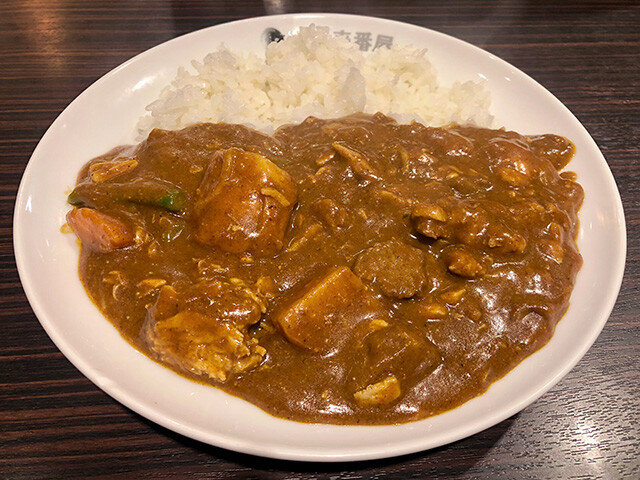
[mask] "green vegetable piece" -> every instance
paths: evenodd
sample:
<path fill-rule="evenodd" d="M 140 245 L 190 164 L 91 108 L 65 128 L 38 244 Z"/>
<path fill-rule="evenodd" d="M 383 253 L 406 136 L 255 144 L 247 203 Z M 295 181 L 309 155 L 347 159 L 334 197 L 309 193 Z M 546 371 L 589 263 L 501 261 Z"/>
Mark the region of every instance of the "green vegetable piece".
<path fill-rule="evenodd" d="M 186 197 L 183 192 L 176 188 L 170 188 L 163 197 L 161 197 L 157 205 L 171 211 L 178 211 L 185 205 L 186 201 Z"/>
<path fill-rule="evenodd" d="M 85 204 L 84 200 L 82 199 L 76 189 L 75 189 L 68 195 L 67 200 L 67 202 L 72 205 L 75 206 L 79 207 L 80 206 L 84 206 Z"/>
<path fill-rule="evenodd" d="M 187 199 L 186 195 L 179 189 L 173 186 L 154 181 L 145 181 L 126 184 L 110 183 L 106 182 L 97 184 L 88 183 L 80 184 L 70 193 L 67 199 L 68 203 L 75 206 L 94 206 L 110 202 L 128 202 L 158 207 L 174 212 L 178 212 L 185 206 Z"/>

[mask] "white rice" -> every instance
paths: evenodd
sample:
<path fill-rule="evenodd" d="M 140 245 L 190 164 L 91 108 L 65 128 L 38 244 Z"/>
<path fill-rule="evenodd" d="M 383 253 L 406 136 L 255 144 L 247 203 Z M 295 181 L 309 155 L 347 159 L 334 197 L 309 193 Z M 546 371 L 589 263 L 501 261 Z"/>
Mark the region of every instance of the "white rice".
<path fill-rule="evenodd" d="M 300 122 L 311 115 L 321 118 L 334 118 L 357 112 L 373 113 L 382 112 L 403 123 L 413 120 L 435 126 L 454 122 L 490 126 L 493 120 L 489 112 L 490 96 L 482 84 L 469 81 L 464 83 L 457 82 L 449 87 L 439 85 L 436 71 L 427 58 L 426 50 L 408 46 L 394 46 L 390 48 L 379 48 L 368 54 L 362 52 L 345 38 L 332 36 L 328 28 L 311 25 L 280 42 L 268 44 L 264 59 L 256 55 L 232 51 L 223 45 L 199 62 L 194 60 L 192 73 L 181 67 L 175 78 L 147 108 L 149 114 L 141 118 L 138 125 L 141 138 L 154 128 L 179 129 L 198 122 L 221 122 L 246 124 L 270 134 L 280 125 Z"/>

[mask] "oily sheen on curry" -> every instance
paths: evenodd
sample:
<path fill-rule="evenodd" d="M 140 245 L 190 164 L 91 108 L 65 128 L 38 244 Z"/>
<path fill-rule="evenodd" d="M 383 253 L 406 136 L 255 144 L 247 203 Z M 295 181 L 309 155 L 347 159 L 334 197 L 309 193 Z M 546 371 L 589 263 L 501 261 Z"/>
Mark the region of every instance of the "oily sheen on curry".
<path fill-rule="evenodd" d="M 237 124 L 198 124 L 179 131 L 154 130 L 140 145 L 117 148 L 85 165 L 68 200 L 74 205 L 67 220 L 82 243 L 79 272 L 82 282 L 96 305 L 133 346 L 179 373 L 237 395 L 278 416 L 300 421 L 345 424 L 386 424 L 416 420 L 454 408 L 480 393 L 549 340 L 566 307 L 582 260 L 574 244 L 583 192 L 572 173 L 562 171 L 575 151 L 570 141 L 555 135 L 525 136 L 512 132 L 454 125 L 434 129 L 417 123 L 402 125 L 383 115 L 356 114 L 339 119 L 321 120 L 311 117 L 299 125 L 283 126 L 271 137 Z"/>

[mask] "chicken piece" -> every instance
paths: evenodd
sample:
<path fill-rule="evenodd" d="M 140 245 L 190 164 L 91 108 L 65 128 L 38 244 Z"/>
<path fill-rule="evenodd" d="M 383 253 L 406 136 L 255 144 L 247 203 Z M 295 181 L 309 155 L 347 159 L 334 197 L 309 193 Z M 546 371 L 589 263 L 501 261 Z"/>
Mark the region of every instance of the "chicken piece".
<path fill-rule="evenodd" d="M 289 174 L 263 156 L 236 148 L 232 148 L 216 155 L 208 166 L 203 180 L 198 190 L 198 200 L 196 206 L 197 240 L 206 245 L 210 245 L 231 253 L 247 252 L 268 255 L 276 253 L 282 248 L 284 236 L 289 223 L 290 216 L 297 199 L 297 189 Z"/>
<path fill-rule="evenodd" d="M 361 153 L 354 149 L 346 145 L 342 142 L 335 142 L 331 145 L 340 155 L 346 159 L 353 172 L 358 176 L 365 179 L 371 179 L 376 180 L 380 178 L 375 170 Z"/>
<path fill-rule="evenodd" d="M 533 176 L 537 173 L 540 162 L 532 152 L 514 140 L 503 138 L 493 139 L 484 149 L 491 163 L 493 170 L 507 183 L 512 186 L 517 187 L 523 186 L 528 184 Z"/>
<path fill-rule="evenodd" d="M 374 317 L 380 310 L 380 304 L 355 274 L 348 267 L 335 267 L 320 279 L 307 285 L 303 289 L 293 300 L 274 314 L 274 318 L 286 337 L 291 343 L 318 353 L 326 354 L 337 349 L 349 338 L 349 334 L 362 320 Z"/>
<path fill-rule="evenodd" d="M 238 278 L 232 278 L 227 281 L 219 279 L 195 284 L 179 292 L 172 285 L 162 285 L 155 303 L 148 309 L 146 321 L 140 335 L 160 361 L 196 375 L 204 375 L 224 383 L 231 375 L 253 368 L 261 362 L 266 352 L 256 341 L 248 336 L 248 327 L 259 321 L 268 301 L 261 293 Z"/>
<path fill-rule="evenodd" d="M 424 127 L 421 125 L 415 129 L 423 140 L 425 144 L 429 146 L 429 152 L 436 157 L 445 156 L 455 157 L 464 156 L 471 154 L 473 150 L 473 144 L 470 140 L 459 133 L 447 128 L 440 128 Z"/>
<path fill-rule="evenodd" d="M 506 253 L 521 253 L 525 251 L 527 244 L 526 238 L 517 231 L 517 223 L 504 205 L 491 201 L 475 201 L 461 200 L 454 197 L 443 197 L 435 204 L 418 203 L 413 208 L 411 217 L 415 230 L 427 237 L 437 239 L 441 238 L 473 247 Z"/>
<path fill-rule="evenodd" d="M 355 262 L 354 271 L 357 276 L 379 288 L 387 296 L 397 298 L 409 298 L 415 295 L 421 288 L 425 281 L 424 262 L 424 253 L 419 249 L 398 241 L 390 241 L 388 242 L 378 243 L 361 253 Z"/>
<path fill-rule="evenodd" d="M 560 171 L 567 165 L 575 153 L 575 146 L 571 141 L 564 137 L 551 134 L 529 137 L 529 147 L 536 156 L 548 159 L 553 165 L 556 170 Z"/>
<path fill-rule="evenodd" d="M 255 340 L 250 338 L 238 328 L 227 322 L 192 311 L 183 311 L 166 319 L 155 322 L 148 320 L 143 328 L 143 335 L 150 348 L 161 361 L 195 375 L 202 375 L 221 382 L 227 381 L 230 376 L 253 368 L 261 362 L 266 352 Z"/>
<path fill-rule="evenodd" d="M 387 377 L 392 376 L 406 385 L 413 383 L 418 379 L 423 379 L 442 363 L 442 357 L 437 347 L 423 335 L 419 335 L 399 325 L 388 324 L 384 327 L 379 324 L 374 325 L 372 321 L 368 331 L 363 338 L 359 339 L 354 349 L 357 356 L 350 369 L 348 377 L 348 388 L 352 391 L 356 392 Z"/>
<path fill-rule="evenodd" d="M 174 287 L 170 285 L 165 285 L 160 288 L 160 290 L 156 301 L 148 310 L 147 316 L 155 321 L 163 320 L 178 313 L 180 306 L 180 301 Z"/>
<path fill-rule="evenodd" d="M 485 236 L 483 241 L 485 246 L 490 247 L 488 248 L 508 253 L 522 253 L 525 251 L 527 244 L 525 237 L 505 225 L 501 223 L 494 223 L 487 226 Z"/>
<path fill-rule="evenodd" d="M 359 391 L 354 394 L 354 398 L 357 404 L 362 408 L 386 404 L 391 402 L 399 397 L 401 393 L 401 389 L 397 378 L 393 376 L 389 376 L 383 380 L 374 384 L 369 385 L 364 389 Z"/>
<path fill-rule="evenodd" d="M 450 271 L 459 276 L 470 279 L 479 277 L 485 273 L 484 267 L 474 256 L 474 255 L 465 249 L 461 248 L 452 248 L 444 254 L 444 261 Z"/>
<path fill-rule="evenodd" d="M 328 198 L 323 198 L 325 199 L 318 200 L 312 204 L 312 210 L 317 217 L 335 233 L 345 226 L 349 223 L 349 213 L 346 207 L 340 203 Z"/>
<path fill-rule="evenodd" d="M 185 290 L 178 292 L 170 285 L 161 286 L 156 303 L 148 309 L 149 316 L 154 321 L 158 321 L 174 315 L 183 310 L 187 310 L 231 324 L 236 328 L 244 329 L 258 322 L 268 306 L 268 298 L 255 286 L 251 286 L 237 278 L 233 278 L 228 281 L 218 279 L 195 284 Z"/>
<path fill-rule="evenodd" d="M 94 209 L 86 208 L 75 208 L 66 215 L 67 222 L 73 231 L 84 246 L 96 251 L 104 253 L 131 246 L 135 243 L 135 235 L 129 227 L 123 222 L 115 218 Z"/>
<path fill-rule="evenodd" d="M 239 328 L 245 328 L 258 322 L 267 306 L 267 299 L 254 288 L 234 277 L 234 283 L 220 280 L 199 283 L 193 286 L 187 293 L 184 300 L 188 305 L 189 310 L 197 311 L 214 318 L 226 321 Z"/>
<path fill-rule="evenodd" d="M 89 170 L 91 178 L 95 183 L 101 183 L 134 170 L 138 165 L 138 161 L 134 158 L 124 159 L 126 160 L 114 161 L 97 162 L 90 165 Z"/>

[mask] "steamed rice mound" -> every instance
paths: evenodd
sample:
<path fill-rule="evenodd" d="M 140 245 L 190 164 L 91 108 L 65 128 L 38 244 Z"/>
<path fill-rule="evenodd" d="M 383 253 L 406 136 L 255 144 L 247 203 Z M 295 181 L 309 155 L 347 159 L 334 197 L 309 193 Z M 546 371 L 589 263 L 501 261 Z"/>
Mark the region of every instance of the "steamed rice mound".
<path fill-rule="evenodd" d="M 264 58 L 232 51 L 223 45 L 205 57 L 202 62 L 192 61 L 194 73 L 180 67 L 174 80 L 162 91 L 158 100 L 147 106 L 149 114 L 140 119 L 138 126 L 141 138 L 154 128 L 179 129 L 195 123 L 206 122 L 242 123 L 270 134 L 282 124 L 302 122 L 306 117 L 335 118 L 358 112 L 373 113 L 382 112 L 403 123 L 413 120 L 435 126 L 454 122 L 490 126 L 493 119 L 489 113 L 490 96 L 482 84 L 473 82 L 455 83 L 449 87 L 439 85 L 436 71 L 427 58 L 425 50 L 410 46 L 379 48 L 370 53 L 364 53 L 343 37 L 333 37 L 328 28 L 311 25 L 277 43 L 268 44 Z"/>

